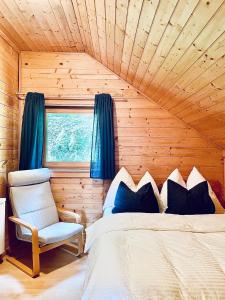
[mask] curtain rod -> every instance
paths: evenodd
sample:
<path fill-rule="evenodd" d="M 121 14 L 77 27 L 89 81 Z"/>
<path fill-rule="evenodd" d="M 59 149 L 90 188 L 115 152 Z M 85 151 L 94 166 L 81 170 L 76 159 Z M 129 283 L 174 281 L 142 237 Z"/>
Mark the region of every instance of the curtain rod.
<path fill-rule="evenodd" d="M 83 100 L 94 101 L 94 98 L 93 97 L 89 98 L 91 97 L 82 98 L 74 96 L 60 96 L 58 95 L 54 96 L 50 96 L 46 95 L 44 98 L 46 99 L 44 100 Z M 26 96 L 26 93 L 17 93 L 16 96 L 17 96 L 19 100 L 25 100 Z"/>
<path fill-rule="evenodd" d="M 51 96 L 47 95 L 43 98 L 45 98 L 45 100 L 67 100 L 82 101 L 80 100 L 87 101 L 94 101 L 94 97 L 92 96 L 84 96 L 82 99 L 79 95 L 78 97 L 74 96 Z M 26 93 L 16 93 L 18 100 L 25 100 L 26 96 Z M 121 99 L 121 97 L 111 97 L 114 99 L 118 102 L 127 102 L 127 99 Z M 119 100 L 116 100 L 117 99 Z"/>

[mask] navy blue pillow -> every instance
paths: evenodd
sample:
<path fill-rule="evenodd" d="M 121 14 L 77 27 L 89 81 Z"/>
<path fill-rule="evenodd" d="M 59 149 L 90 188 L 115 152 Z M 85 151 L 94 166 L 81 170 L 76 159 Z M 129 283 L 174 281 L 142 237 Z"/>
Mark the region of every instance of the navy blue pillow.
<path fill-rule="evenodd" d="M 159 213 L 159 208 L 158 203 L 153 190 L 151 183 L 148 183 L 143 186 L 136 192 L 132 191 L 124 182 L 120 182 L 115 199 L 114 203 L 114 207 L 112 211 L 113 214 L 117 213 L 132 212 L 158 213 Z"/>
<path fill-rule="evenodd" d="M 211 214 L 215 213 L 215 208 L 214 204 L 209 195 L 208 186 L 207 181 L 202 182 L 197 185 L 189 190 L 185 188 L 171 180 L 168 180 L 167 183 L 168 199 L 167 197 L 168 204 L 168 208 L 166 209 L 166 213 L 175 214 L 185 215 L 204 214 Z"/>

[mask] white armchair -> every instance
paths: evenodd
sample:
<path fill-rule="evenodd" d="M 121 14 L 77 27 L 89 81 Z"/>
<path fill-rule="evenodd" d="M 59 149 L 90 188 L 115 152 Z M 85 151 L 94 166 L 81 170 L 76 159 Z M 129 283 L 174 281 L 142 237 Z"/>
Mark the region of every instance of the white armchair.
<path fill-rule="evenodd" d="M 68 244 L 77 250 L 76 255 L 80 255 L 83 251 L 83 227 L 80 223 L 80 216 L 73 212 L 61 208 L 57 208 L 55 204 L 51 190 L 49 179 L 50 179 L 50 171 L 46 168 L 32 170 L 18 171 L 9 173 L 8 179 L 10 190 L 10 199 L 13 215 L 8 219 L 16 224 L 16 234 L 18 239 L 32 243 L 32 249 L 33 269 L 29 268 L 12 256 L 8 256 L 7 259 L 12 263 L 33 277 L 39 276 L 40 272 L 40 265 L 39 254 L 64 244 Z M 77 239 L 78 241 L 78 245 L 77 247 L 73 244 L 71 242 Z"/>

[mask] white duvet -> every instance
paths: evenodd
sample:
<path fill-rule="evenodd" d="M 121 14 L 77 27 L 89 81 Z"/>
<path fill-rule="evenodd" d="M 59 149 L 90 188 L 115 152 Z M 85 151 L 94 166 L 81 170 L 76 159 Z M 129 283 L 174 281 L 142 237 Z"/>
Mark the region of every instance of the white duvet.
<path fill-rule="evenodd" d="M 123 300 L 172 299 L 225 299 L 225 215 L 204 215 L 186 216 L 159 214 L 150 214 L 127 213 L 105 216 L 87 229 L 86 251 L 89 252 L 88 267 L 82 300 Z"/>

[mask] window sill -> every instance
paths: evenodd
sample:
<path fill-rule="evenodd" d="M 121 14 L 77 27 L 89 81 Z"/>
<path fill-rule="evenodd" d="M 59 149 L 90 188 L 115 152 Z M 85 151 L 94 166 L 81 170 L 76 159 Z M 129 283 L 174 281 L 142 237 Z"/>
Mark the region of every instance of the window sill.
<path fill-rule="evenodd" d="M 51 178 L 71 178 L 90 178 L 90 169 L 82 168 L 83 169 L 79 168 L 53 168 L 49 167 L 49 168 L 51 172 Z"/>

